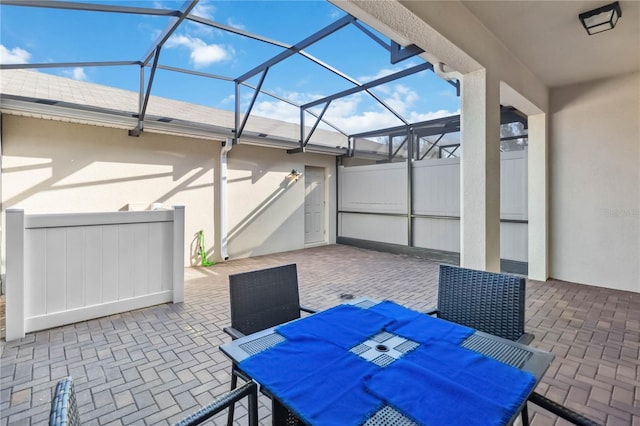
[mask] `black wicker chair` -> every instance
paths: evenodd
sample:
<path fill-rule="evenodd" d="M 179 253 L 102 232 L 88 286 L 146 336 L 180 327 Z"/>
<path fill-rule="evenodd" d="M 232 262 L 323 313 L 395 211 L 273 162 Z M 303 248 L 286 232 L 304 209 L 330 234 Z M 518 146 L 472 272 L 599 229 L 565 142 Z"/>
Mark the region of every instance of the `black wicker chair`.
<path fill-rule="evenodd" d="M 525 278 L 504 274 L 487 272 L 443 264 L 440 265 L 437 309 L 428 312 L 446 320 L 468 326 L 478 330 L 521 343 L 526 344 L 530 343 L 534 336 L 524 332 L 525 292 Z"/>
<path fill-rule="evenodd" d="M 264 269 L 229 275 L 231 326 L 223 329 L 234 339 L 284 323 L 301 317 L 301 312 L 316 313 L 311 309 L 300 305 L 296 263 Z M 238 377 L 249 380 L 244 373 L 233 366 L 231 376 L 231 389 L 236 388 Z M 234 410 L 232 405 L 229 410 L 228 425 L 232 426 Z"/>
<path fill-rule="evenodd" d="M 442 264 L 440 268 L 437 309 L 428 312 L 446 320 L 464 325 L 501 337 L 524 344 L 529 344 L 535 336 L 524 332 L 525 292 L 525 278 L 511 275 L 482 271 Z M 535 392 L 527 400 L 576 425 L 583 426 L 597 426 L 598 424 L 576 412 L 552 401 Z M 526 403 L 521 413 L 523 426 L 530 425 Z"/>
<path fill-rule="evenodd" d="M 257 389 L 256 382 L 250 381 L 240 387 L 219 397 L 210 404 L 178 422 L 175 426 L 195 426 L 200 424 L 209 419 L 226 408 L 232 407 L 238 401 L 245 397 L 248 397 L 248 422 L 249 426 L 258 426 Z M 58 382 L 55 389 L 51 409 L 49 423 L 50 426 L 75 426 L 80 425 L 80 420 L 75 393 L 73 381 L 72 377 L 66 377 Z"/>

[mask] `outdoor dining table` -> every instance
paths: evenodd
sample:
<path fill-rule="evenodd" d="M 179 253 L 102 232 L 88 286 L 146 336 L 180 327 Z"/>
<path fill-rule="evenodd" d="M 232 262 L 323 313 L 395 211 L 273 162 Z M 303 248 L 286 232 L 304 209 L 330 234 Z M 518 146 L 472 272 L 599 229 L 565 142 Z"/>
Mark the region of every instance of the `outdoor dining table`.
<path fill-rule="evenodd" d="M 254 380 L 273 398 L 273 425 L 287 424 L 283 418 L 289 410 L 308 425 L 397 425 L 508 425 L 514 420 L 553 359 L 553 354 L 421 313 L 391 302 L 360 298 L 294 321 L 246 336 L 219 347 L 239 369 Z"/>

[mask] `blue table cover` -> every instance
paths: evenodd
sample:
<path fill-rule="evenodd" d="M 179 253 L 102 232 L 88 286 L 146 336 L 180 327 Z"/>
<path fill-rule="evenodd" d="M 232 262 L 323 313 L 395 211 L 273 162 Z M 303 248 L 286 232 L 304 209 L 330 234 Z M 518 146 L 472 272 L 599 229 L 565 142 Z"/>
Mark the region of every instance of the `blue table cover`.
<path fill-rule="evenodd" d="M 327 310 L 305 318 L 302 320 L 298 320 L 276 328 L 277 332 L 289 340 L 295 340 L 306 337 L 315 337 L 339 346 L 345 349 L 349 349 L 365 340 L 380 331 L 388 324 L 393 321 L 392 317 L 366 309 L 344 304 L 336 306 Z"/>
<path fill-rule="evenodd" d="M 370 308 L 371 311 L 388 316 L 392 321 L 385 327 L 385 331 L 393 333 L 412 340 L 418 343 L 426 343 L 436 341 L 445 341 L 458 345 L 475 332 L 473 329 L 468 327 L 439 319 L 407 308 L 390 301 L 384 301 Z"/>
<path fill-rule="evenodd" d="M 473 333 L 472 329 L 427 316 L 391 302 L 383 302 L 365 310 L 351 305 L 341 305 L 280 327 L 275 330 L 287 340 L 242 361 L 239 366 L 307 423 L 318 426 L 359 425 L 386 403 L 421 425 L 501 425 L 506 423 L 524 400 L 536 382 L 532 375 L 459 346 L 464 339 Z M 380 367 L 350 352 L 350 349 L 382 331 L 387 331 L 410 339 L 421 344 L 417 348 L 385 367 Z"/>
<path fill-rule="evenodd" d="M 464 348 L 445 342 L 434 342 L 422 346 L 406 355 L 389 367 L 381 369 L 365 379 L 365 388 L 371 393 L 418 423 L 427 425 L 474 426 L 506 425 L 535 385 L 535 379 L 531 374 Z"/>
<path fill-rule="evenodd" d="M 381 400 L 366 390 L 362 382 L 380 368 L 351 353 L 314 337 L 303 337 L 295 341 L 286 341 L 265 350 L 239 363 L 240 368 L 251 376 L 308 424 L 321 426 L 338 426 L 357 425 L 377 411 L 383 404 Z"/>

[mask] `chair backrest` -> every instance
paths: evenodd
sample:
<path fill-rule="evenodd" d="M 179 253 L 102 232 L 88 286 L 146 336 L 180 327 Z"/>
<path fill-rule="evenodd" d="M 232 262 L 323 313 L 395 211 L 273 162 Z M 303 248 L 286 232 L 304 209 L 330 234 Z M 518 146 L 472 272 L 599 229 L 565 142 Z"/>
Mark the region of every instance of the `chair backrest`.
<path fill-rule="evenodd" d="M 282 266 L 229 275 L 230 295 L 231 326 L 246 335 L 296 319 L 300 317 L 300 307 L 296 263 Z"/>
<path fill-rule="evenodd" d="M 525 292 L 525 278 L 505 274 L 488 272 L 442 264 L 440 267 L 438 297 L 438 316 L 449 321 L 468 326 L 484 332 L 515 341 L 522 337 L 524 332 Z"/>
<path fill-rule="evenodd" d="M 56 386 L 53 397 L 50 414 L 49 423 L 50 426 L 71 426 L 80 425 L 79 413 L 77 403 L 73 381 L 72 377 L 69 376 L 59 381 Z"/>

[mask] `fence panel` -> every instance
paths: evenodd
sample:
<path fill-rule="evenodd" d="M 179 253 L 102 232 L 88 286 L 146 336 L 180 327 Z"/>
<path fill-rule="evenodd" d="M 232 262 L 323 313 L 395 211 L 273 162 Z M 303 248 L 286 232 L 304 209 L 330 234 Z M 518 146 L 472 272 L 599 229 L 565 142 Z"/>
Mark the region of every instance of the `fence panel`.
<path fill-rule="evenodd" d="M 183 265 L 184 235 L 184 207 L 177 206 L 170 210 L 100 213 L 25 215 L 23 210 L 7 210 L 7 254 L 6 335 L 8 341 L 24 337 L 25 333 L 167 302 L 181 302 L 183 297 L 184 275 Z"/>
<path fill-rule="evenodd" d="M 345 237 L 386 243 L 406 245 L 408 241 L 407 224 L 407 217 L 401 217 L 364 214 L 357 214 L 341 213 L 338 226 L 340 236 Z"/>
<path fill-rule="evenodd" d="M 405 163 L 387 163 L 383 164 L 361 166 L 345 168 L 340 167 L 340 179 L 339 200 L 338 209 L 346 211 L 407 214 L 407 192 L 406 185 L 407 167 Z"/>
<path fill-rule="evenodd" d="M 348 167 L 339 167 L 339 236 L 372 241 L 406 245 L 408 240 L 407 221 L 407 163 L 386 163 Z M 413 212 L 413 245 L 417 247 L 458 253 L 460 249 L 460 158 L 413 161 L 413 189 L 412 194 Z M 527 151 L 501 152 L 501 258 L 521 262 L 527 262 L 528 215 Z M 375 215 L 370 213 L 398 214 L 398 216 Z"/>

